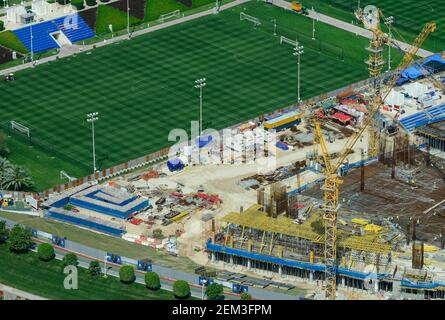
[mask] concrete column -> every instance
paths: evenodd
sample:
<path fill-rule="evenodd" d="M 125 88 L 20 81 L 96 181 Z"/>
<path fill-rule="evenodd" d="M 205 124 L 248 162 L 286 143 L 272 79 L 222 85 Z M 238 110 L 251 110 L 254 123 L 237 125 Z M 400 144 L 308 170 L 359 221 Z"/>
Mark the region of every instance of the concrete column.
<path fill-rule="evenodd" d="M 376 294 L 379 290 L 379 281 L 380 280 L 376 279 L 372 282 L 374 282 L 374 291 Z"/>
<path fill-rule="evenodd" d="M 310 271 L 309 276 L 309 280 L 312 281 L 314 280 L 314 272 L 312 271 Z"/>
<path fill-rule="evenodd" d="M 278 272 L 281 277 L 282 273 L 282 267 L 280 264 L 278 271 Z"/>
<path fill-rule="evenodd" d="M 247 261 L 247 267 L 249 271 L 251 268 L 251 261 L 249 258 Z"/>
<path fill-rule="evenodd" d="M 215 254 L 213 251 L 211 254 L 211 258 L 212 262 L 215 262 L 216 258 Z"/>
<path fill-rule="evenodd" d="M 347 278 L 343 277 L 341 279 L 341 284 L 344 288 L 346 285 L 346 279 Z"/>
<path fill-rule="evenodd" d="M 230 256 L 230 264 L 233 264 L 233 256 Z"/>

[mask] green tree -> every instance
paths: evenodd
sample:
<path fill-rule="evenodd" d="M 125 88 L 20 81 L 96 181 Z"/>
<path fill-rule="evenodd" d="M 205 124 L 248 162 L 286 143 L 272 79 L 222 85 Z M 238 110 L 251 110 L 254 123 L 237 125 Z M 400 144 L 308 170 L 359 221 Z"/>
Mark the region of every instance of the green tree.
<path fill-rule="evenodd" d="M 15 225 L 14 225 L 9 234 L 9 247 L 10 251 L 18 253 L 22 253 L 28 251 L 32 245 L 33 243 L 31 237 L 32 235 L 30 230 L 23 227 L 17 224 Z"/>
<path fill-rule="evenodd" d="M 8 236 L 8 229 L 6 227 L 6 222 L 4 221 L 0 221 L 0 244 L 5 242 L 7 240 Z"/>
<path fill-rule="evenodd" d="M 174 282 L 173 289 L 173 293 L 176 298 L 181 299 L 185 299 L 191 296 L 191 292 L 189 284 L 186 281 L 182 280 L 178 280 Z"/>
<path fill-rule="evenodd" d="M 122 266 L 119 271 L 120 281 L 126 284 L 130 284 L 134 282 L 136 278 L 135 275 L 134 267 L 129 265 L 125 265 L 127 266 Z"/>
<path fill-rule="evenodd" d="M 12 166 L 10 162 L 5 158 L 0 157 L 0 188 L 5 188 L 5 186 L 6 176 L 10 175 L 12 168 Z"/>
<path fill-rule="evenodd" d="M 2 157 L 6 157 L 8 156 L 10 152 L 7 142 L 7 137 L 5 133 L 4 132 L 0 132 L 0 156 Z M 1 24 L 1 19 L 0 21 L 0 26 Z M 1 31 L 1 26 L 0 29 Z"/>
<path fill-rule="evenodd" d="M 25 167 L 17 165 L 12 165 L 12 168 L 6 174 L 4 178 L 4 186 L 7 190 L 18 191 L 28 191 L 33 188 L 34 184 Z"/>
<path fill-rule="evenodd" d="M 76 254 L 72 253 L 69 253 L 64 256 L 62 261 L 64 266 L 77 266 L 78 264 L 78 258 Z"/>
<path fill-rule="evenodd" d="M 252 297 L 249 293 L 245 292 L 242 292 L 240 296 L 241 300 L 251 300 L 252 298 Z"/>
<path fill-rule="evenodd" d="M 4 29 L 4 23 L 1 19 L 0 21 L 0 31 L 3 31 Z"/>
<path fill-rule="evenodd" d="M 100 263 L 97 261 L 91 261 L 89 265 L 88 272 L 91 276 L 97 276 L 101 275 L 101 270 Z"/>
<path fill-rule="evenodd" d="M 224 298 L 223 291 L 223 287 L 221 284 L 213 283 L 214 284 L 210 284 L 207 288 L 206 293 L 208 300 L 223 300 Z"/>
<path fill-rule="evenodd" d="M 153 290 L 157 290 L 161 288 L 160 278 L 158 274 L 154 272 L 147 272 L 145 275 L 145 283 L 148 289 Z"/>
<path fill-rule="evenodd" d="M 52 260 L 55 256 L 55 253 L 54 248 L 51 244 L 47 243 L 43 243 L 39 245 L 37 249 L 37 254 L 40 260 L 44 261 L 48 261 Z"/>

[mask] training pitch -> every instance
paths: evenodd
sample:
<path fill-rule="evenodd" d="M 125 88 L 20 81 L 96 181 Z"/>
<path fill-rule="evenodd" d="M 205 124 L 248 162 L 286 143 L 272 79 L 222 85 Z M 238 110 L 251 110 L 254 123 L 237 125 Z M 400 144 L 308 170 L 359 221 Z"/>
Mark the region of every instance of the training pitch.
<path fill-rule="evenodd" d="M 194 81 L 205 76 L 208 85 L 204 88 L 203 107 L 204 125 L 209 128 L 220 129 L 296 103 L 297 81 L 297 60 L 290 45 L 280 45 L 279 36 L 275 37 L 270 26 L 271 17 L 293 29 L 311 34 L 313 20 L 258 2 L 252 2 L 229 10 L 108 46 L 17 73 L 17 81 L 0 84 L 1 108 L 1 122 L 5 124 L 13 120 L 30 127 L 33 144 L 44 144 L 47 154 L 65 158 L 88 173 L 92 165 L 91 126 L 86 120 L 86 113 L 99 112 L 99 120 L 95 123 L 96 137 L 96 151 L 99 168 L 106 168 L 156 151 L 173 143 L 168 141 L 168 133 L 175 128 L 190 129 L 190 121 L 199 119 L 199 93 Z M 343 31 L 319 24 L 317 36 L 327 39 L 323 46 L 328 46 L 330 39 L 344 44 L 340 58 L 327 50 L 319 51 L 308 42 L 301 59 L 301 78 L 302 98 L 309 98 L 368 77 L 362 57 L 352 58 L 355 52 L 363 52 L 367 41 Z M 263 26 L 254 27 L 251 22 L 239 19 L 241 9 L 256 15 L 264 20 Z M 286 35 L 293 35 L 288 29 Z"/>

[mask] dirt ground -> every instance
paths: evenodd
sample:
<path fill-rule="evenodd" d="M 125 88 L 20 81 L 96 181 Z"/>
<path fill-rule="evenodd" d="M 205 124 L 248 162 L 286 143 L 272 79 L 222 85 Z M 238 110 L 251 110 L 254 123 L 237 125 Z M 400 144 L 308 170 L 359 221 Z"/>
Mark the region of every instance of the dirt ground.
<path fill-rule="evenodd" d="M 426 167 L 423 163 L 413 168 L 412 174 L 413 178 L 411 184 L 396 168 L 396 179 L 391 178 L 391 167 L 379 163 L 375 163 L 365 167 L 365 191 L 360 193 L 360 169 L 353 170 L 344 178 L 344 182 L 341 187 L 340 200 L 343 206 L 359 212 L 363 212 L 365 217 L 376 219 L 383 217 L 393 217 L 393 221 L 401 226 L 403 231 L 407 233 L 411 218 L 419 221 L 416 228 L 417 239 L 432 242 L 436 245 L 440 245 L 439 235 L 445 225 L 445 201 L 441 203 L 445 198 L 445 181 L 440 172 L 431 167 Z M 303 194 L 321 199 L 323 194 L 318 185 Z"/>

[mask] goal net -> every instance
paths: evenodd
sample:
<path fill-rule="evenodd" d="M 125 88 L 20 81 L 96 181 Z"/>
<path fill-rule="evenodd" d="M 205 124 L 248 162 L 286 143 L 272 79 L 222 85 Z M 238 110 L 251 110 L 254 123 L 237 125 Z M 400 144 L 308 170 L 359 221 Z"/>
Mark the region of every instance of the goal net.
<path fill-rule="evenodd" d="M 255 27 L 261 25 L 261 23 L 259 19 L 253 16 L 247 14 L 243 12 L 241 12 L 240 15 L 240 21 L 247 20 L 253 23 Z"/>
<path fill-rule="evenodd" d="M 179 18 L 181 17 L 181 13 L 179 9 L 176 10 L 172 12 L 161 15 L 159 19 L 160 22 L 163 23 L 168 20 L 174 18 Z"/>
<path fill-rule="evenodd" d="M 294 40 L 291 39 L 283 36 L 281 36 L 280 39 L 280 44 L 288 44 L 294 46 L 292 47 L 297 47 L 298 43 L 298 41 Z"/>
<path fill-rule="evenodd" d="M 30 137 L 30 129 L 27 127 L 15 121 L 11 121 L 10 124 L 12 129 L 17 130 L 26 135 L 29 137 Z"/>

